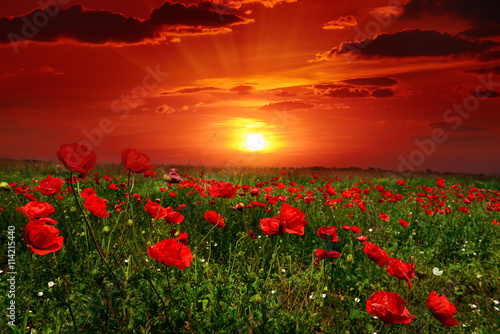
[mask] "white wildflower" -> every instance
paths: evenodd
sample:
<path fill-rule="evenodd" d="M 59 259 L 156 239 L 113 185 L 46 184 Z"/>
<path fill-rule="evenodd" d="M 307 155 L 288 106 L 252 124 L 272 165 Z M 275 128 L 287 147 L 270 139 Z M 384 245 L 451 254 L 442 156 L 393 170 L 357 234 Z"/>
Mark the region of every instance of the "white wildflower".
<path fill-rule="evenodd" d="M 432 271 L 434 275 L 439 276 L 443 274 L 443 270 L 438 269 L 440 268 L 434 267 Z"/>

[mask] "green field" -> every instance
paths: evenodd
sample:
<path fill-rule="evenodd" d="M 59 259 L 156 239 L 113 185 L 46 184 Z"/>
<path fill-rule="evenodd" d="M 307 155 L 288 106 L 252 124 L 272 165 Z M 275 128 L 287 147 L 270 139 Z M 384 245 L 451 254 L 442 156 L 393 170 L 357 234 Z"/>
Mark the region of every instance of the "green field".
<path fill-rule="evenodd" d="M 155 166 L 156 178 L 125 171 L 122 165 L 96 165 L 85 179 L 74 179 L 72 195 L 69 185 L 70 172 L 61 164 L 31 161 L 2 161 L 0 181 L 5 182 L 0 190 L 1 298 L 1 333 L 351 333 L 500 333 L 500 225 L 500 180 L 483 176 L 418 174 L 397 175 L 387 172 L 372 170 L 210 168 L 198 166 Z M 43 255 L 35 254 L 25 239 L 25 229 L 29 221 L 17 208 L 26 205 L 33 196 L 39 201 L 50 203 L 55 211 L 50 217 L 64 239 L 62 249 Z M 396 292 L 403 299 L 410 314 L 416 316 L 407 324 L 387 324 L 367 312 L 367 300 L 378 291 Z M 173 228 L 187 233 L 187 246 L 194 257 L 183 271 L 174 265 L 165 265 L 148 256 L 148 246 L 176 237 Z M 285 232 L 269 236 L 261 231 L 261 219 L 280 216 L 281 208 L 287 204 L 302 211 L 307 219 L 303 235 Z M 406 280 L 395 277 L 365 254 L 360 236 L 381 247 L 389 256 L 415 266 L 413 275 Z M 431 313 L 425 303 L 433 290 L 456 306 L 457 326 L 445 327 Z M 154 218 L 144 209 L 148 199 L 184 216 L 180 225 Z M 81 192 L 92 187 L 96 196 L 104 199 L 109 217 L 98 217 L 86 210 Z M 48 175 L 65 180 L 59 195 L 47 196 L 35 189 Z M 209 189 L 218 181 L 230 182 L 237 190 L 233 198 L 212 197 Z M 316 232 L 322 226 L 336 226 L 338 241 L 323 240 Z M 176 167 L 184 181 L 179 184 L 168 184 L 162 177 L 172 167 Z M 204 219 L 206 211 L 214 211 L 223 216 L 225 226 L 220 228 Z M 316 260 L 316 252 L 319 248 L 340 253 L 340 257 Z M 11 305 L 14 305 L 14 326 L 8 325 Z M 444 184 L 437 185 L 437 177 L 444 178 Z M 359 227 L 360 233 L 353 233 L 352 225 Z M 239 203 L 244 204 L 241 211 L 234 208 Z M 257 236 L 252 240 L 249 229 Z M 409 224 L 404 228 L 400 218 Z"/>

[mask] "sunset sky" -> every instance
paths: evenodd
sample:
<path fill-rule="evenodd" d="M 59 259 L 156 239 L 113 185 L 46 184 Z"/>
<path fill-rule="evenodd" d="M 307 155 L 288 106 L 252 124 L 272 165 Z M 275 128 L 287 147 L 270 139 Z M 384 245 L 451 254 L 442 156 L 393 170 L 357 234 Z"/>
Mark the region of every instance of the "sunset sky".
<path fill-rule="evenodd" d="M 500 174 L 500 2 L 488 0 L 389 0 L 245 0 L 185 1 L 140 0 L 127 2 L 120 0 L 24 0 L 0 2 L 0 157 L 54 160 L 61 143 L 79 142 L 92 147 L 100 162 L 119 161 L 123 148 L 134 148 L 149 155 L 154 163 L 311 167 L 376 167 L 394 170 L 407 169 Z M 247 145 L 247 137 L 254 132 L 265 140 L 262 149 L 254 152 Z"/>

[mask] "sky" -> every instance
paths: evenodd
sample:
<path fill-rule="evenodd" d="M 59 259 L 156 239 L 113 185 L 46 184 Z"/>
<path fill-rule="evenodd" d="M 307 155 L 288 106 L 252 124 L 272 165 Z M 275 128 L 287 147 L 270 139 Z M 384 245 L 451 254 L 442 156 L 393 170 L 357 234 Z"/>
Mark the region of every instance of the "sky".
<path fill-rule="evenodd" d="M 144 0 L 126 2 L 119 0 L 20 0 L 0 4 L 0 158 L 55 160 L 60 144 L 77 142 L 95 151 L 99 162 L 119 162 L 122 149 L 133 148 L 150 156 L 152 163 L 274 167 L 370 167 L 401 171 L 405 170 L 478 173 L 500 175 L 500 7 L 499 1 L 435 0 L 248 0 L 180 1 Z"/>

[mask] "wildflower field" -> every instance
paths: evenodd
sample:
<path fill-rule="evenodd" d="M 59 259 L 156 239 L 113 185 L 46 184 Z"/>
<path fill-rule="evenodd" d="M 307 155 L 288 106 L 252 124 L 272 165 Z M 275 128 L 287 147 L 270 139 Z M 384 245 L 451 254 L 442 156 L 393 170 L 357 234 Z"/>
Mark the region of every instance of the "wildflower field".
<path fill-rule="evenodd" d="M 500 180 L 493 178 L 469 176 L 411 174 L 397 175 L 373 171 L 347 171 L 276 168 L 217 168 L 185 166 L 152 166 L 147 155 L 133 149 L 124 149 L 119 166 L 100 164 L 95 154 L 76 144 L 64 144 L 55 154 L 61 163 L 3 161 L 0 173 L 0 239 L 1 333 L 389 333 L 500 333 Z"/>

